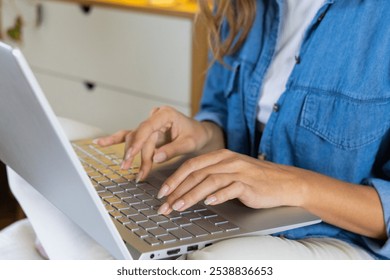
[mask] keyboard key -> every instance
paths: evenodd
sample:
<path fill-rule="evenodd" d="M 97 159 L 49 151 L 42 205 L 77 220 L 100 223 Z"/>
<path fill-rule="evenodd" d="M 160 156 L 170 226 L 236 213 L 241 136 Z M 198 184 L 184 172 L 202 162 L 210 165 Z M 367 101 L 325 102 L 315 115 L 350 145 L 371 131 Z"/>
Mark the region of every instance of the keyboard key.
<path fill-rule="evenodd" d="M 114 206 L 113 207 L 116 209 L 121 211 L 122 210 L 129 209 L 130 207 L 131 206 L 125 203 L 116 203 L 112 205 Z"/>
<path fill-rule="evenodd" d="M 95 185 L 95 190 L 98 192 L 103 192 L 107 190 L 103 187 L 99 185 L 97 185 L 96 187 Z"/>
<path fill-rule="evenodd" d="M 110 165 L 109 168 L 114 171 L 116 171 L 120 170 L 120 166 L 118 165 Z"/>
<path fill-rule="evenodd" d="M 157 209 L 158 208 L 162 205 L 162 202 L 161 202 L 156 199 L 152 199 L 154 200 L 146 201 L 145 203 L 150 206 Z"/>
<path fill-rule="evenodd" d="M 230 231 L 239 230 L 239 227 L 230 222 L 229 222 L 222 224 L 218 224 L 219 227 L 226 231 Z"/>
<path fill-rule="evenodd" d="M 105 198 L 104 201 L 110 204 L 121 203 L 122 201 L 120 198 L 116 197 L 107 197 L 109 198 Z"/>
<path fill-rule="evenodd" d="M 107 177 L 111 179 L 108 175 L 112 175 L 114 172 L 113 170 L 106 168 L 108 169 L 103 169 L 98 171 Z"/>
<path fill-rule="evenodd" d="M 96 171 L 92 172 L 89 172 L 88 175 L 90 178 L 101 177 L 102 175 L 102 174 Z"/>
<path fill-rule="evenodd" d="M 117 219 L 123 216 L 119 211 L 112 211 L 108 213 L 114 218 Z"/>
<path fill-rule="evenodd" d="M 153 199 L 154 198 L 149 195 L 144 193 L 145 194 L 137 195 L 137 199 L 141 200 L 142 201 L 148 201 Z"/>
<path fill-rule="evenodd" d="M 104 192 L 98 192 L 99 197 L 101 197 L 103 199 L 115 196 L 110 192 L 106 191 L 102 191 Z"/>
<path fill-rule="evenodd" d="M 146 192 L 150 190 L 154 190 L 157 191 L 156 187 L 155 187 L 148 182 L 144 182 L 143 187 L 142 185 L 142 189 Z"/>
<path fill-rule="evenodd" d="M 208 235 L 209 233 L 207 231 L 196 225 L 192 224 L 193 225 L 185 226 L 184 229 L 193 235 L 197 237 L 204 236 Z"/>
<path fill-rule="evenodd" d="M 110 173 L 112 174 L 104 174 L 106 177 L 113 181 L 118 179 L 121 178 L 120 175 L 119 175 L 115 173 Z"/>
<path fill-rule="evenodd" d="M 114 182 L 119 185 L 124 185 L 128 184 L 128 180 L 124 178 L 120 177 L 116 178 L 118 179 L 112 179 L 113 181 Z"/>
<path fill-rule="evenodd" d="M 154 237 L 150 236 L 146 237 L 142 239 L 147 243 L 152 246 L 154 246 L 158 245 L 162 243 L 163 242 Z"/>
<path fill-rule="evenodd" d="M 136 204 L 132 205 L 132 207 L 139 211 L 144 210 L 146 210 L 150 208 L 150 206 L 146 205 L 147 204 L 141 202 L 141 203 Z"/>
<path fill-rule="evenodd" d="M 156 197 L 158 193 L 158 190 L 156 189 L 146 189 L 145 191 L 145 188 L 143 188 L 146 193 L 153 197 Z"/>
<path fill-rule="evenodd" d="M 134 196 L 136 196 L 144 194 L 143 190 L 136 188 L 132 188 L 130 189 L 126 189 L 126 191 Z"/>
<path fill-rule="evenodd" d="M 158 215 L 160 216 L 155 216 L 150 218 L 150 220 L 152 220 L 154 222 L 159 224 L 162 223 L 168 222 L 169 220 L 168 218 L 162 215 Z"/>
<path fill-rule="evenodd" d="M 119 198 L 122 199 L 131 198 L 132 196 L 132 195 L 126 192 L 120 192 L 122 193 L 118 193 L 114 194 Z"/>
<path fill-rule="evenodd" d="M 158 189 L 162 186 L 163 181 L 157 178 L 153 177 L 152 178 L 148 178 L 146 182 Z"/>
<path fill-rule="evenodd" d="M 165 216 L 172 220 L 174 220 L 182 217 L 179 212 L 175 211 L 174 211 L 169 214 Z"/>
<path fill-rule="evenodd" d="M 125 178 L 129 181 L 134 181 L 136 179 L 136 175 L 134 174 L 123 174 L 125 175 L 121 174 L 123 178 Z"/>
<path fill-rule="evenodd" d="M 134 231 L 134 233 L 138 236 L 142 238 L 145 238 L 149 236 L 149 233 L 143 229 L 140 228 L 140 229 Z"/>
<path fill-rule="evenodd" d="M 159 227 L 157 228 L 156 228 L 148 230 L 149 233 L 156 237 L 160 237 L 161 236 L 166 235 L 169 233 L 166 230 L 160 227 Z"/>
<path fill-rule="evenodd" d="M 118 186 L 113 182 L 111 181 L 106 181 L 104 182 L 99 182 L 99 185 L 105 188 L 109 188 Z"/>
<path fill-rule="evenodd" d="M 180 228 L 178 229 L 177 229 L 169 231 L 169 233 L 176 237 L 180 240 L 184 240 L 189 239 L 193 237 L 190 233 Z"/>
<path fill-rule="evenodd" d="M 151 217 L 159 215 L 156 210 L 152 209 L 149 209 L 145 210 L 141 210 L 140 212 L 144 215 L 149 218 L 150 217 Z"/>
<path fill-rule="evenodd" d="M 146 230 L 151 229 L 157 228 L 158 226 L 157 224 L 151 221 L 145 221 L 147 222 L 143 222 L 139 223 L 139 227 L 140 226 Z"/>
<path fill-rule="evenodd" d="M 143 240 L 149 244 L 153 246 L 157 245 L 161 243 L 159 240 L 154 237 L 149 237 L 151 236 L 144 238 Z"/>
<path fill-rule="evenodd" d="M 145 216 L 140 214 L 138 214 L 128 217 L 135 222 L 137 223 L 144 222 L 148 220 Z"/>
<path fill-rule="evenodd" d="M 132 231 L 139 230 L 139 228 L 138 224 L 135 223 L 131 221 L 131 222 L 126 224 L 126 227 L 130 229 Z"/>
<path fill-rule="evenodd" d="M 192 221 L 195 220 L 202 219 L 202 215 L 201 217 L 197 212 L 193 213 L 184 213 L 183 212 L 182 217 L 184 217 Z"/>
<path fill-rule="evenodd" d="M 177 229 L 178 227 L 178 225 L 177 225 L 171 221 L 166 221 L 168 222 L 162 223 L 160 225 L 161 227 L 167 230 Z"/>
<path fill-rule="evenodd" d="M 195 220 L 194 223 L 195 224 L 199 226 L 205 230 L 213 234 L 222 232 L 222 229 L 219 228 L 213 224 L 208 221 L 204 219 L 200 220 Z"/>
<path fill-rule="evenodd" d="M 202 211 L 196 212 L 201 216 L 207 218 L 214 217 L 218 215 L 214 212 L 208 209 L 204 211 Z"/>
<path fill-rule="evenodd" d="M 210 222 L 216 225 L 224 223 L 225 223 L 229 222 L 224 218 L 220 216 L 215 216 L 217 217 L 213 217 L 206 219 Z"/>
<path fill-rule="evenodd" d="M 139 212 L 133 208 L 130 208 L 122 210 L 121 211 L 124 215 L 129 217 L 130 216 L 136 215 L 140 213 Z"/>
<path fill-rule="evenodd" d="M 190 220 L 186 218 L 179 218 L 177 219 L 174 220 L 175 225 L 176 223 L 177 225 L 182 227 L 183 226 L 190 225 L 192 224 Z"/>
<path fill-rule="evenodd" d="M 128 218 L 126 217 L 121 216 L 123 217 L 117 218 L 117 220 L 123 224 L 125 224 L 125 225 L 133 222 Z"/>
<path fill-rule="evenodd" d="M 138 199 L 134 197 L 132 197 L 124 199 L 125 202 L 131 205 L 133 205 L 141 203 L 142 202 Z"/>
<path fill-rule="evenodd" d="M 105 205 L 105 207 L 108 213 L 109 212 L 116 210 L 110 205 Z"/>
<path fill-rule="evenodd" d="M 96 177 L 92 179 L 101 184 L 103 182 L 111 181 L 106 177 L 104 176 L 99 176 L 101 177 Z"/>
<path fill-rule="evenodd" d="M 170 234 L 166 234 L 168 235 L 159 236 L 158 239 L 162 241 L 164 244 L 169 243 L 175 242 L 177 239 L 172 235 Z"/>
<path fill-rule="evenodd" d="M 125 191 L 121 188 L 116 186 L 116 185 L 113 187 L 111 187 L 107 189 L 109 191 L 115 194 L 124 192 Z"/>
<path fill-rule="evenodd" d="M 188 208 L 190 210 L 196 212 L 207 210 L 207 209 L 204 205 L 199 203 L 200 204 L 196 204 Z"/>

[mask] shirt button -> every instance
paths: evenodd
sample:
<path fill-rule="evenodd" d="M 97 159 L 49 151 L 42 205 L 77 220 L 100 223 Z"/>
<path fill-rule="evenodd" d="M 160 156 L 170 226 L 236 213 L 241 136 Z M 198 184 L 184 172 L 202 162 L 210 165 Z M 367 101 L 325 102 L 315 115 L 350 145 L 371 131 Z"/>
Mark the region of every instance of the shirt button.
<path fill-rule="evenodd" d="M 262 161 L 266 160 L 267 156 L 265 155 L 267 154 L 262 153 L 258 154 L 258 159 L 260 160 L 264 160 Z"/>
<path fill-rule="evenodd" d="M 280 107 L 276 102 L 273 106 L 273 110 L 274 112 L 278 112 L 280 108 Z"/>

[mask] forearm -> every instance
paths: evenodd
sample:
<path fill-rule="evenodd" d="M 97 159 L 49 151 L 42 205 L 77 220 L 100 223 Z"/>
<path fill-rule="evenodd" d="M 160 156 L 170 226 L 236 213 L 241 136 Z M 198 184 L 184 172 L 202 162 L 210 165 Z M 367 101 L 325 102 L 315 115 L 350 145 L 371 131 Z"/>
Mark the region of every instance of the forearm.
<path fill-rule="evenodd" d="M 302 196 L 301 206 L 322 218 L 322 220 L 328 223 L 359 234 L 378 239 L 383 239 L 387 237 L 382 206 L 379 197 L 375 189 L 371 187 L 351 184 L 321 175 L 309 172 L 305 177 L 308 184 L 304 184 Z"/>

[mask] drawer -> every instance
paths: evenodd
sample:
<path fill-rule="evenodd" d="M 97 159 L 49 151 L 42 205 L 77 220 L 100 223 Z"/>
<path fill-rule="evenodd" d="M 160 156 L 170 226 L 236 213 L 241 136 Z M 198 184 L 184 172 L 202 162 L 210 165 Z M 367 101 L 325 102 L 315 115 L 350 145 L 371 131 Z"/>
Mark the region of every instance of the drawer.
<path fill-rule="evenodd" d="M 17 0 L 4 0 L 10 3 L 15 2 L 18 9 L 4 10 L 7 15 L 5 27 L 12 18 L 11 12 L 21 11 L 25 18 L 25 28 L 21 48 L 31 65 L 46 70 L 72 77 L 78 77 L 127 90 L 178 102 L 183 106 L 190 105 L 192 20 L 188 18 L 183 18 L 138 12 L 128 10 L 103 7 L 93 7 L 88 14 L 84 13 L 78 4 L 55 1 L 42 1 L 43 9 L 43 20 L 40 26 L 35 25 L 35 8 L 31 1 Z"/>
<path fill-rule="evenodd" d="M 145 98 L 138 96 L 133 96 L 129 93 L 119 92 L 103 86 L 96 85 L 94 89 L 88 89 L 81 80 L 70 80 L 42 73 L 36 72 L 36 76 L 46 96 L 54 111 L 57 115 L 74 119 L 100 128 L 107 133 L 115 132 L 121 129 L 131 129 L 136 127 L 142 121 L 148 117 L 151 109 L 158 106 L 166 105 L 166 102 L 159 102 L 152 99 Z M 187 115 L 190 115 L 190 107 L 174 106 L 180 111 Z"/>

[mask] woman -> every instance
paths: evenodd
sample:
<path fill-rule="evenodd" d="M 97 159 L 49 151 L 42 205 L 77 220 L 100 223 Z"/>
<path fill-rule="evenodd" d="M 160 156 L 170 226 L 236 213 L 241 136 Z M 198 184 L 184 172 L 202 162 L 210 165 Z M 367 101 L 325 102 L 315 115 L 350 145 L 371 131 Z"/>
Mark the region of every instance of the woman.
<path fill-rule="evenodd" d="M 296 1 L 292 0 L 216 1 L 215 13 L 211 13 L 205 0 L 199 0 L 202 10 L 201 16 L 208 25 L 213 58 L 207 77 L 200 111 L 193 120 L 168 107 L 154 108 L 149 118 L 133 131 L 122 131 L 96 141 L 103 146 L 126 141 L 126 150 L 122 168 L 129 168 L 135 155 L 140 152 L 143 158 L 138 180 L 146 178 L 153 162 L 161 163 L 177 155 L 203 150 L 204 154 L 188 161 L 169 178 L 160 189 L 159 196 L 168 198 L 158 211 L 166 215 L 173 210 L 181 211 L 202 200 L 207 204 L 214 205 L 236 198 L 249 207 L 264 208 L 286 205 L 302 207 L 322 218 L 323 223 L 284 232 L 274 236 L 240 238 L 219 243 L 195 254 L 192 258 L 341 258 L 390 259 L 390 246 L 388 240 L 390 221 L 390 104 L 389 62 L 390 36 L 388 13 L 389 1 L 336 0 Z"/>

